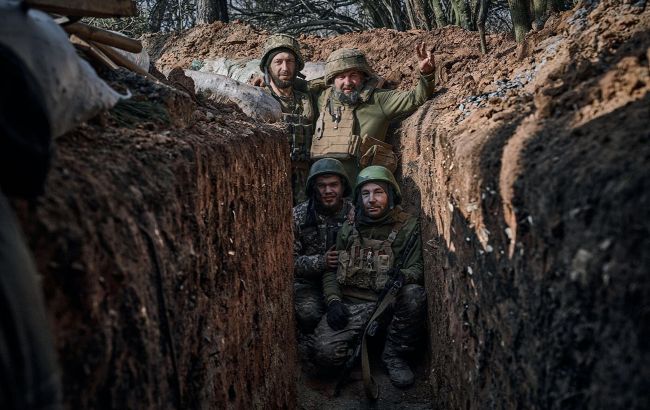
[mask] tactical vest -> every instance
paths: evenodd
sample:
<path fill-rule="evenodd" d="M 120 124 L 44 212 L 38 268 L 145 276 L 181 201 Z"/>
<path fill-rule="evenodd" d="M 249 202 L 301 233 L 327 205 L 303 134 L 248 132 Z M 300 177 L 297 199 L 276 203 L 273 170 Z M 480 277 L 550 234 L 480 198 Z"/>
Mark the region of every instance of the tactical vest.
<path fill-rule="evenodd" d="M 357 106 L 352 107 L 343 105 L 333 108 L 332 99 L 333 86 L 325 91 L 324 100 L 325 102 L 319 114 L 311 147 L 311 158 L 316 159 L 329 157 L 341 160 L 358 159 L 361 168 L 371 165 L 382 165 L 394 172 L 397 165 L 397 158 L 393 152 L 391 145 L 368 135 L 359 136 L 354 133 L 355 110 Z M 367 101 L 379 83 L 379 79 L 372 77 L 366 83 L 360 93 L 359 99 L 361 104 Z"/>
<path fill-rule="evenodd" d="M 318 159 L 327 157 L 341 160 L 345 160 L 358 156 L 359 136 L 354 134 L 353 130 L 355 117 L 355 107 L 340 105 L 334 109 L 332 102 L 332 93 L 333 87 L 329 87 L 325 92 L 324 98 L 325 102 L 318 119 L 311 147 L 311 155 L 312 159 Z"/>
<path fill-rule="evenodd" d="M 377 291 L 381 291 L 389 278 L 388 274 L 391 267 L 393 266 L 395 257 L 392 250 L 392 245 L 403 225 L 403 222 L 397 222 L 386 240 L 362 239 L 356 228 L 354 228 L 350 237 L 351 245 L 345 250 L 339 252 L 339 264 L 337 272 L 337 281 L 342 285 Z"/>
<path fill-rule="evenodd" d="M 309 159 L 314 112 L 311 100 L 308 94 L 303 93 L 294 89 L 294 95 L 292 100 L 280 97 L 271 91 L 272 95 L 280 102 L 282 109 L 282 121 L 288 126 L 290 150 L 290 156 L 292 161 L 308 161 Z"/>

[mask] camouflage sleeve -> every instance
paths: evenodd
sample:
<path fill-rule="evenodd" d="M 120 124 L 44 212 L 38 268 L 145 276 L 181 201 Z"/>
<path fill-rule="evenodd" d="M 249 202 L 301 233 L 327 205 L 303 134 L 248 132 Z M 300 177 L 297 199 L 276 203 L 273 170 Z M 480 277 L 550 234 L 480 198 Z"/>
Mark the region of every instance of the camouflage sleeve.
<path fill-rule="evenodd" d="M 414 219 L 413 223 L 409 223 L 410 229 L 407 230 L 407 235 L 405 238 L 405 245 L 414 231 L 417 236 L 414 248 L 407 257 L 401 270 L 405 277 L 405 282 L 408 284 L 416 284 L 423 285 L 423 261 L 421 237 L 419 223 Z"/>
<path fill-rule="evenodd" d="M 293 223 L 293 245 L 294 267 L 294 276 L 297 277 L 309 279 L 316 279 L 320 277 L 320 273 L 325 269 L 325 262 L 324 255 L 313 255 L 311 256 L 303 255 L 303 246 L 300 240 L 300 216 L 298 215 L 299 211 L 294 208 Z"/>
<path fill-rule="evenodd" d="M 378 101 L 384 113 L 388 119 L 393 119 L 401 115 L 414 111 L 425 102 L 433 93 L 435 86 L 435 72 L 427 75 L 421 75 L 418 83 L 416 87 L 409 91 L 392 91 L 377 93 Z"/>
<path fill-rule="evenodd" d="M 318 279 L 325 268 L 325 260 L 324 255 L 314 255 L 310 256 L 302 255 L 297 255 L 295 252 L 295 241 L 294 244 L 294 271 L 295 277 L 299 277 L 309 279 Z"/>

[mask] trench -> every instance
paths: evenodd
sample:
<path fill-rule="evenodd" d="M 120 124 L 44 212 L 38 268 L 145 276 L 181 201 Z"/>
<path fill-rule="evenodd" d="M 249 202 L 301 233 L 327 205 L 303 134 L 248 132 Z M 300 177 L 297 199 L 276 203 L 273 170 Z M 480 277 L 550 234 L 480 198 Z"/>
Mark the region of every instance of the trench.
<path fill-rule="evenodd" d="M 428 301 L 428 338 L 416 363 L 417 386 L 410 390 L 394 390 L 384 377 L 380 402 L 368 403 L 357 376 L 339 400 L 332 397 L 333 381 L 315 382 L 301 372 L 293 325 L 289 162 L 285 136 L 274 126 L 256 123 L 237 112 L 217 112 L 188 127 L 114 128 L 95 121 L 59 138 L 44 197 L 33 203 L 15 202 L 40 273 L 63 372 L 67 408 L 387 408 L 485 409 L 647 408 L 650 401 L 649 339 L 650 157 L 647 84 L 641 73 L 615 91 L 600 86 L 623 66 L 647 74 L 649 38 L 645 31 L 614 52 L 563 63 L 577 69 L 553 71 L 554 94 L 522 89 L 514 104 L 469 110 L 457 109 L 455 91 L 442 88 L 426 104 L 393 130 L 392 140 L 401 157 L 398 173 L 406 209 L 421 216 Z M 609 92 L 620 101 L 603 109 L 589 111 Z"/>

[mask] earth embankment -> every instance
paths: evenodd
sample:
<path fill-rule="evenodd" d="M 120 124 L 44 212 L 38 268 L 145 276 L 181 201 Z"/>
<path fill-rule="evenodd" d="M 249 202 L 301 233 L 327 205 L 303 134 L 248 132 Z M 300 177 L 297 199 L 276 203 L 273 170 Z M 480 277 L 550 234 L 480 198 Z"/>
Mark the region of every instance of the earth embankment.
<path fill-rule="evenodd" d="M 33 206 L 19 205 L 24 226 L 41 273 L 63 371 L 66 405 L 70 408 L 140 409 L 151 408 L 292 408 L 295 402 L 295 343 L 292 328 L 291 228 L 288 148 L 280 129 L 253 123 L 242 114 L 223 107 L 219 110 L 198 109 L 189 128 L 161 126 L 147 120 L 131 129 L 99 122 L 85 125 L 57 140 L 55 158 L 46 186 L 46 194 Z"/>
<path fill-rule="evenodd" d="M 431 381 L 437 408 L 635 408 L 646 408 L 649 401 L 648 345 L 650 280 L 648 276 L 650 240 L 650 76 L 647 54 L 650 50 L 650 17 L 628 7 L 602 3 L 594 9 L 577 9 L 549 21 L 543 31 L 530 34 L 525 43 L 502 58 L 518 63 L 502 64 L 482 58 L 458 66 L 468 68 L 466 77 L 455 75 L 421 110 L 403 123 L 398 137 L 402 153 L 402 178 L 410 205 L 422 214 L 430 309 Z M 495 79 L 481 88 L 481 79 Z"/>

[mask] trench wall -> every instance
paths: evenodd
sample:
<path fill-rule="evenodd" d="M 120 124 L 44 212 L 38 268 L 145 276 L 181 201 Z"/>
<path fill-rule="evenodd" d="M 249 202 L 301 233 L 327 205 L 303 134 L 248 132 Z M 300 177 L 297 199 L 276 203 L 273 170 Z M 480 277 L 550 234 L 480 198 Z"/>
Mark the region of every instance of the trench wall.
<path fill-rule="evenodd" d="M 46 193 L 35 205 L 18 204 L 23 224 L 43 277 L 43 284 L 63 371 L 66 407 L 75 409 L 292 408 L 295 402 L 295 347 L 292 311 L 291 235 L 288 149 L 281 133 L 267 126 L 255 126 L 240 115 L 232 114 L 210 124 L 166 131 L 85 126 L 56 140 L 56 156 L 47 184 Z"/>
<path fill-rule="evenodd" d="M 649 298 L 650 294 L 650 134 L 647 51 L 650 43 L 646 30 L 626 38 L 616 38 L 616 49 L 585 55 L 579 50 L 583 44 L 602 44 L 577 39 L 559 54 L 557 64 L 549 64 L 527 88 L 471 111 L 463 110 L 443 86 L 427 104 L 403 123 L 398 137 L 402 156 L 401 177 L 408 207 L 420 211 L 423 225 L 431 355 L 431 376 L 434 409 L 488 409 L 647 408 L 650 398 Z"/>

